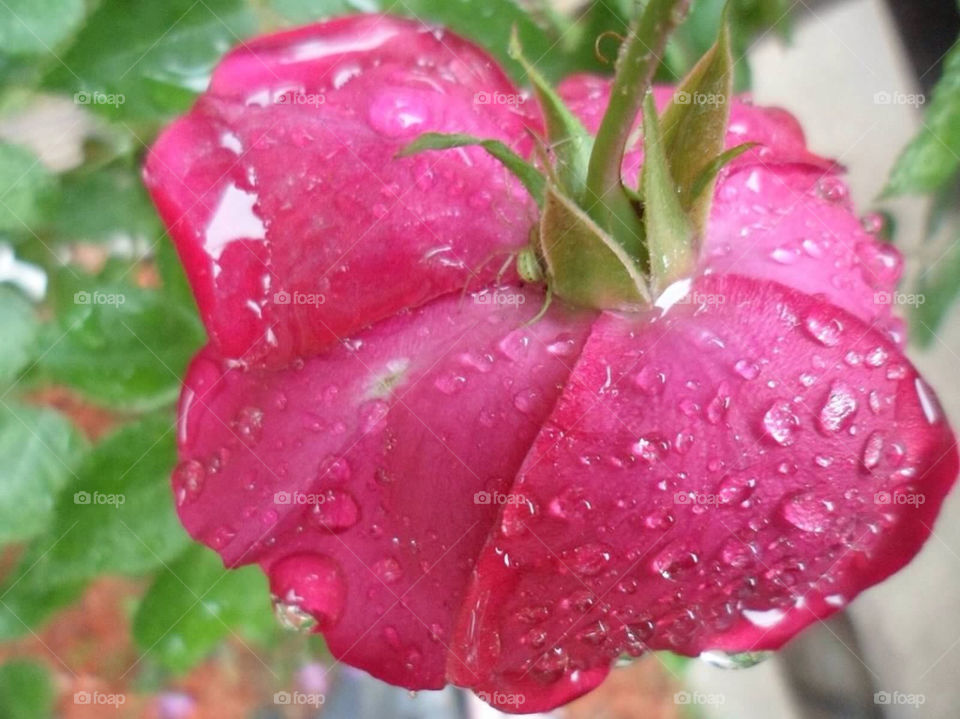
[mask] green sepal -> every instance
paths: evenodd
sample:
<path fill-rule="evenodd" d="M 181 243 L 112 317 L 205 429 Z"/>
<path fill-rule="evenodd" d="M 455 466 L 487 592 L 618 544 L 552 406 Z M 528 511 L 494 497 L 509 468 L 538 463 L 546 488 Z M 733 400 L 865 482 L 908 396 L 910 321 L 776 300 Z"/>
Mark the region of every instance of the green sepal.
<path fill-rule="evenodd" d="M 690 196 L 693 200 L 697 200 L 704 191 L 711 188 L 720 171 L 734 159 L 760 144 L 755 142 L 748 142 L 736 146 L 715 157 L 701 172 L 691 187 Z"/>
<path fill-rule="evenodd" d="M 443 150 L 461 147 L 474 146 L 481 147 L 501 163 L 518 178 L 540 207 L 543 203 L 545 178 L 536 168 L 502 142 L 497 140 L 479 138 L 466 134 L 429 132 L 422 135 L 397 153 L 397 157 L 404 157 L 430 150 Z"/>
<path fill-rule="evenodd" d="M 731 56 L 729 30 L 725 13 L 717 41 L 677 87 L 673 97 L 659 121 L 663 130 L 663 145 L 672 176 L 677 184 L 681 204 L 686 212 L 694 233 L 694 242 L 699 243 L 705 229 L 713 196 L 712 190 L 716 174 L 694 193 L 695 188 L 714 158 L 723 152 L 733 89 L 733 61 Z"/>
<path fill-rule="evenodd" d="M 540 225 L 540 252 L 546 263 L 549 285 L 555 295 L 575 305 L 600 309 L 614 309 L 633 310 L 649 302 L 650 295 L 639 267 L 620 245 L 557 187 L 548 184 Z"/>
<path fill-rule="evenodd" d="M 585 185 L 590 154 L 593 144 L 593 138 L 579 120 L 566 106 L 557 93 L 545 78 L 523 54 L 518 34 L 515 27 L 512 33 L 508 49 L 509 55 L 522 66 L 541 106 L 546 126 L 547 138 L 556 159 L 556 169 L 561 188 L 573 197 L 581 197 Z"/>
<path fill-rule="evenodd" d="M 655 282 L 655 290 L 662 290 L 674 281 L 689 273 L 695 262 L 696 255 L 691 240 L 692 232 L 665 154 L 661 131 L 652 94 L 648 94 L 643 103 L 644 145 L 645 156 L 642 171 L 642 194 L 644 202 L 644 220 L 651 275 Z"/>

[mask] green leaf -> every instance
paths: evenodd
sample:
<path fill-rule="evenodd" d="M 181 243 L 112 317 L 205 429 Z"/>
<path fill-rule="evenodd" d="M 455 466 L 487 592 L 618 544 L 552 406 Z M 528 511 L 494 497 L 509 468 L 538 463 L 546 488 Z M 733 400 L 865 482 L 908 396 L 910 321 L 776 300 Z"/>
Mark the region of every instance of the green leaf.
<path fill-rule="evenodd" d="M 675 280 L 688 273 L 696 258 L 691 239 L 691 230 L 666 158 L 653 95 L 649 93 L 644 100 L 643 117 L 645 158 L 642 170 L 642 191 L 644 203 L 644 221 L 651 273 L 656 280 L 656 290 L 663 290 Z"/>
<path fill-rule="evenodd" d="M 28 150 L 15 145 L 0 142 L 0 232 L 31 233 L 39 222 L 42 204 L 54 185 L 53 179 L 36 157 Z"/>
<path fill-rule="evenodd" d="M 25 55 L 50 54 L 78 28 L 86 13 L 86 3 L 82 0 L 3 0 L 0 4 L 0 54 L 17 55 Z"/>
<path fill-rule="evenodd" d="M 202 660 L 227 636 L 235 633 L 254 640 L 273 631 L 275 625 L 267 581 L 258 567 L 252 566 L 236 569 L 225 570 L 217 554 L 199 545 L 194 545 L 160 572 L 142 600 L 133 621 L 133 636 L 141 652 L 148 653 L 167 669 L 179 673 L 185 672 Z"/>
<path fill-rule="evenodd" d="M 913 294 L 914 303 L 910 315 L 911 338 L 921 346 L 929 346 L 936 337 L 936 334 L 960 293 L 960 236 L 956 241 L 952 242 L 944 255 L 939 258 L 924 271 L 917 280 Z"/>
<path fill-rule="evenodd" d="M 38 363 L 38 370 L 43 377 L 70 386 L 93 400 L 113 407 L 135 410 L 149 409 L 172 403 L 178 395 L 180 380 L 191 357 L 204 341 L 204 333 L 192 307 L 171 301 L 165 292 L 135 288 L 123 283 L 90 280 L 62 271 L 56 277 L 55 295 L 58 320 L 44 331 L 43 353 Z"/>
<path fill-rule="evenodd" d="M 728 25 L 723 21 L 717 42 L 678 86 L 660 121 L 665 151 L 671 174 L 677 184 L 681 204 L 686 211 L 697 242 L 705 230 L 713 195 L 714 177 L 696 194 L 694 189 L 714 158 L 723 152 L 732 94 L 733 77 Z"/>
<path fill-rule="evenodd" d="M 47 532 L 31 543 L 24 561 L 28 564 L 35 563 L 33 570 L 61 585 L 77 583 L 104 573 L 140 575 L 155 569 L 181 552 L 190 543 L 176 516 L 168 478 L 175 462 L 174 418 L 166 413 L 158 413 L 123 428 L 95 447 L 78 469 L 76 481 L 65 490 L 57 504 L 54 520 Z"/>
<path fill-rule="evenodd" d="M 884 196 L 928 193 L 936 190 L 950 181 L 960 167 L 960 44 L 956 44 L 945 59 L 943 74 L 933 91 L 931 101 L 925 113 L 924 127 L 907 146 L 895 163 L 884 192 Z"/>
<path fill-rule="evenodd" d="M 21 563 L 14 575 L 6 580 L 0 588 L 0 640 L 9 640 L 19 638 L 38 628 L 56 612 L 72 603 L 79 598 L 86 586 L 86 582 L 61 583 L 57 576 L 48 576 L 44 569 L 33 566 L 34 560 Z"/>
<path fill-rule="evenodd" d="M 633 309 L 648 301 L 649 294 L 638 267 L 622 247 L 556 187 L 548 185 L 545 203 L 540 223 L 540 249 L 546 263 L 550 287 L 555 294 L 576 305 L 604 309 Z"/>
<path fill-rule="evenodd" d="M 19 371 L 33 358 L 36 348 L 35 341 L 38 329 L 38 325 L 32 304 L 19 292 L 6 285 L 0 285 L 0 331 L 3 337 L 3 352 L 0 352 L 0 387 L 13 381 Z"/>
<path fill-rule="evenodd" d="M 487 140 L 464 134 L 449 134 L 432 132 L 423 134 L 403 149 L 398 155 L 403 157 L 429 150 L 442 150 L 470 146 L 481 146 L 492 156 L 499 161 L 519 179 L 536 202 L 542 206 L 544 194 L 545 180 L 542 174 L 532 165 L 502 142 L 495 140 Z"/>
<path fill-rule="evenodd" d="M 561 189 L 572 197 L 581 197 L 585 184 L 593 139 L 581 123 L 567 107 L 542 73 L 524 56 L 519 34 L 515 29 L 510 36 L 509 53 L 522 67 L 537 97 L 544 116 L 547 139 L 556 158 L 556 169 Z"/>
<path fill-rule="evenodd" d="M 53 518 L 57 495 L 70 479 L 86 444 L 66 418 L 49 409 L 18 405 L 7 399 L 0 401 L 0 545 L 29 539 L 45 530 Z"/>
<path fill-rule="evenodd" d="M 196 92 L 204 90 L 210 70 L 225 51 L 255 30 L 255 20 L 249 5 L 243 0 L 163 0 L 103 0 L 62 57 L 63 62 L 54 67 L 43 82 L 47 87 L 71 93 L 85 93 L 91 107 L 113 118 L 149 120 L 186 110 Z"/>
<path fill-rule="evenodd" d="M 42 719 L 53 716 L 55 700 L 55 689 L 47 670 L 41 665 L 32 661 L 22 660 L 14 660 L 0 666 L 0 715 L 7 719 Z"/>
<path fill-rule="evenodd" d="M 148 197 L 136 167 L 109 167 L 91 171 L 79 171 L 61 177 L 61 188 L 48 214 L 48 228 L 56 241 L 101 241 L 125 237 L 152 243 L 160 237 L 163 231 L 155 210 Z"/>

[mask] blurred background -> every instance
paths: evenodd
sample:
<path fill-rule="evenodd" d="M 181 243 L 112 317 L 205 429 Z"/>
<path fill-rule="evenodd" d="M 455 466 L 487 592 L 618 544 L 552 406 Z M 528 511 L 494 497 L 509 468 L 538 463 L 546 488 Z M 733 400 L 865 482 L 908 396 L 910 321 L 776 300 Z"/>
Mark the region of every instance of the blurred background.
<path fill-rule="evenodd" d="M 522 82 L 522 71 L 506 57 L 506 38 L 516 24 L 527 52 L 552 79 L 576 71 L 609 72 L 594 52 L 594 39 L 603 31 L 623 32 L 631 1 L 448 0 L 0 0 L 0 666 L 0 718 L 152 717 L 159 719 L 325 717 L 332 719 L 494 717 L 499 713 L 457 689 L 409 694 L 332 661 L 319 638 L 284 631 L 270 614 L 267 585 L 255 567 L 225 574 L 215 553 L 191 544 L 176 518 L 167 482 L 175 454 L 170 431 L 180 374 L 205 337 L 170 243 L 139 182 L 139 168 L 146 148 L 164 123 L 190 106 L 220 55 L 248 36 L 346 12 L 386 10 L 449 26 L 489 49 Z M 955 427 L 960 425 L 960 394 L 952 383 L 960 361 L 960 179 L 960 22 L 956 0 L 731 0 L 739 88 L 761 103 L 783 106 L 800 118 L 812 150 L 844 163 L 857 208 L 882 215 L 886 234 L 908 260 L 902 292 L 924 301 L 904 302 L 913 360 L 936 388 Z M 657 653 L 618 668 L 599 690 L 554 713 L 571 719 L 957 717 L 960 687 L 960 497 L 953 493 L 923 553 L 901 573 L 865 593 L 844 613 L 805 632 L 784 650 L 747 670 Z M 671 43 L 659 75 L 665 82 L 682 75 L 714 40 L 722 2 L 701 0 Z M 85 505 L 83 493 L 114 489 L 123 485 L 124 503 L 104 508 Z M 124 299 L 107 305 L 83 302 L 93 291 Z"/>

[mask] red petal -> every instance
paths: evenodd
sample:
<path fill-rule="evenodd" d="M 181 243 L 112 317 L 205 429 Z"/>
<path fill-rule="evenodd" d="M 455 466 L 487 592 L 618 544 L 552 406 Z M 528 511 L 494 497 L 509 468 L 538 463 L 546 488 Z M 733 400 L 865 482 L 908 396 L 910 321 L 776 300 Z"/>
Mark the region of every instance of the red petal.
<path fill-rule="evenodd" d="M 450 662 L 451 678 L 486 692 L 518 693 L 528 698 L 525 710 L 549 708 L 584 690 L 577 677 L 596 677 L 618 655 L 665 648 L 691 656 L 712 648 L 734 651 L 775 649 L 805 626 L 833 612 L 911 560 L 925 539 L 959 467 L 954 438 L 932 394 L 894 344 L 849 313 L 779 285 L 735 276 L 698 279 L 691 294 L 660 317 L 633 319 L 606 314 L 597 322 L 561 398 L 521 468 L 496 530 L 480 556 L 455 634 L 453 651 L 470 653 L 470 673 Z"/>
<path fill-rule="evenodd" d="M 260 39 L 230 54 L 216 71 L 211 89 L 190 113 L 166 130 L 147 157 L 146 182 L 176 242 L 213 341 L 224 356 L 277 367 L 313 353 L 371 323 L 451 291 L 491 283 L 509 253 L 524 245 L 533 219 L 531 199 L 497 162 L 476 148 L 396 158 L 396 153 L 424 131 L 461 132 L 513 142 L 523 137 L 524 117 L 510 104 L 484 104 L 483 97 L 518 93 L 485 53 L 457 37 L 412 22 L 381 16 L 360 16 Z"/>
<path fill-rule="evenodd" d="M 498 505 L 475 493 L 505 493 L 574 363 L 592 315 L 566 313 L 555 305 L 539 323 L 523 326 L 540 309 L 541 294 L 508 288 L 473 296 L 448 296 L 382 323 L 325 354 L 283 371 L 224 369 L 215 352 L 208 349 L 190 367 L 180 412 L 180 465 L 173 480 L 181 518 L 191 535 L 218 551 L 229 566 L 260 562 L 280 600 L 315 615 L 334 655 L 389 682 L 413 688 L 442 687 L 453 616 L 458 610 L 472 565 L 494 519 Z"/>

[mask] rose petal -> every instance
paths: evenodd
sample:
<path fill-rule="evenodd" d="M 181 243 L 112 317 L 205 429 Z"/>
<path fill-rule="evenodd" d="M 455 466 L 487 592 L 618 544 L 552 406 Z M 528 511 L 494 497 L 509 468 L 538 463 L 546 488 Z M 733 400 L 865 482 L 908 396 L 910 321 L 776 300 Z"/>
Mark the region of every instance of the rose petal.
<path fill-rule="evenodd" d="M 226 368 L 211 348 L 191 365 L 180 409 L 180 464 L 173 481 L 181 518 L 191 535 L 219 552 L 228 566 L 260 562 L 280 600 L 314 614 L 334 655 L 387 681 L 413 688 L 442 687 L 452 620 L 459 607 L 471 567 L 496 515 L 497 507 L 576 360 L 593 315 L 565 312 L 556 304 L 536 325 L 524 326 L 537 313 L 543 298 L 538 292 L 504 288 L 493 293 L 443 298 L 379 324 L 327 353 L 283 371 L 244 371 Z"/>

